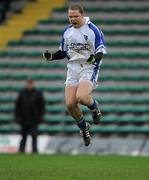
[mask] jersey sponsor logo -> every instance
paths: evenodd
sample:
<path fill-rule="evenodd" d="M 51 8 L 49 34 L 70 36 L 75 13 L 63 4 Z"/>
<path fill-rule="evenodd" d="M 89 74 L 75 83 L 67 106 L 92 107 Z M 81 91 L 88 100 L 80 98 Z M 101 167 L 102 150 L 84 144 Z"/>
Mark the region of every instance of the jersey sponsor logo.
<path fill-rule="evenodd" d="M 79 52 L 83 50 L 85 50 L 89 51 L 91 48 L 89 44 L 85 43 L 86 44 L 80 43 L 72 43 L 67 47 L 70 49 L 74 51 Z"/>

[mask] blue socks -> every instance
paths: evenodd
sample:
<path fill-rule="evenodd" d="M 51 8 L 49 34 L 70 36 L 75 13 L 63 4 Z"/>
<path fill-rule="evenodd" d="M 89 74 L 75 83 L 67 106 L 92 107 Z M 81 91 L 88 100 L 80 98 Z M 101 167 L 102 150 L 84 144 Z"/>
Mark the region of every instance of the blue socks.
<path fill-rule="evenodd" d="M 78 121 L 77 119 L 77 123 L 78 127 L 82 130 L 85 130 L 86 128 L 86 123 L 84 117 L 81 117 Z"/>
<path fill-rule="evenodd" d="M 78 127 L 82 130 L 85 130 L 86 128 L 86 123 L 84 117 L 81 117 L 78 121 L 77 119 L 77 123 Z M 93 100 L 93 104 L 90 106 L 87 107 L 91 110 L 93 110 L 97 108 L 97 105 L 96 100 Z"/>
<path fill-rule="evenodd" d="M 87 107 L 91 110 L 93 110 L 97 108 L 97 104 L 95 100 L 93 100 L 93 104 L 90 106 Z"/>

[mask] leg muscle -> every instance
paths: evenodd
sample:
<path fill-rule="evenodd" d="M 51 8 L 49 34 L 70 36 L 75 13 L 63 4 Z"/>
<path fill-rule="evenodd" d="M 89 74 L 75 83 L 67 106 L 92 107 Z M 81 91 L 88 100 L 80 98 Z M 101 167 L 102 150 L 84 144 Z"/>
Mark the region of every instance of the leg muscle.
<path fill-rule="evenodd" d="M 81 118 L 82 116 L 82 112 L 78 104 L 76 97 L 77 87 L 67 85 L 65 88 L 65 102 L 68 109 L 68 110 L 73 118 L 77 120 Z"/>

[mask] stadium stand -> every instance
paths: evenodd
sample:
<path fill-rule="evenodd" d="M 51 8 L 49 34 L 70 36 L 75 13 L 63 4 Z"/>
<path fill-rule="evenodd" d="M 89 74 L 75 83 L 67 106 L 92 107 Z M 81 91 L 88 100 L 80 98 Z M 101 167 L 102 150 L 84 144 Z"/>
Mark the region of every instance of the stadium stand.
<path fill-rule="evenodd" d="M 59 0 L 55 2 L 54 0 L 49 0 L 51 1 L 45 0 L 15 0 L 11 2 L 10 7 L 10 11 L 15 12 L 19 12 L 19 14 L 12 13 L 11 17 L 10 15 L 8 22 L 7 20 L 4 25 L 0 27 L 0 50 L 4 49 L 6 44 L 10 41 L 13 40 L 17 40 L 21 38 L 22 36 L 23 31 L 27 30 L 26 29 L 35 27 L 36 24 L 39 19 L 48 18 L 50 15 L 53 8 L 61 6 L 64 2 L 63 0 Z"/>
<path fill-rule="evenodd" d="M 77 2 L 85 4 L 86 15 L 89 15 L 92 21 L 99 25 L 105 34 L 108 50 L 108 54 L 104 59 L 99 77 L 99 85 L 93 94 L 99 101 L 101 105 L 102 117 L 100 126 L 92 126 L 91 131 L 96 135 L 107 135 L 116 134 L 120 135 L 135 134 L 149 134 L 149 98 L 148 94 L 149 90 L 149 84 L 148 86 L 149 77 L 148 73 L 149 69 L 149 61 L 148 63 L 149 54 L 148 50 L 149 46 L 149 2 L 144 0 L 143 1 L 133 0 L 114 0 L 110 1 L 96 0 L 82 0 Z M 70 117 L 64 104 L 64 87 L 63 83 L 65 79 L 66 67 L 66 61 L 56 61 L 52 63 L 47 63 L 42 61 L 42 53 L 47 49 L 54 51 L 58 49 L 61 34 L 64 27 L 68 24 L 67 15 L 67 5 L 76 1 L 68 1 L 65 7 L 61 8 L 57 8 L 52 11 L 52 18 L 45 17 L 41 17 L 36 26 L 24 26 L 23 30 L 22 38 L 8 41 L 6 49 L 0 52 L 0 133 L 20 132 L 19 126 L 15 124 L 13 115 L 14 103 L 18 91 L 22 88 L 27 77 L 32 76 L 36 81 L 37 87 L 43 91 L 46 99 L 46 112 L 43 123 L 39 127 L 40 133 L 57 134 L 78 134 L 78 128 L 74 124 L 74 120 Z M 83 107 L 86 115 L 86 119 L 91 123 L 91 116 L 88 109 Z M 26 16 L 25 15 L 18 17 L 22 23 Z"/>

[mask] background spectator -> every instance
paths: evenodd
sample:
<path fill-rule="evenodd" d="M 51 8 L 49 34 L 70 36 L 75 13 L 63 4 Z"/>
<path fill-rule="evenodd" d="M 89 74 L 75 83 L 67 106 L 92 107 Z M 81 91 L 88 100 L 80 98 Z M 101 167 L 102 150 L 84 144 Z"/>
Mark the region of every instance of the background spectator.
<path fill-rule="evenodd" d="M 37 147 L 37 138 L 38 132 L 37 127 L 38 129 L 38 124 L 41 123 L 44 112 L 44 99 L 42 93 L 34 87 L 34 82 L 32 79 L 28 79 L 27 82 L 26 87 L 20 92 L 16 101 L 15 110 L 15 116 L 18 123 L 20 124 L 21 128 L 21 132 L 22 138 L 20 144 L 19 151 L 21 152 L 25 152 L 25 147 L 28 133 L 29 134 L 32 136 L 32 150 L 34 153 L 38 152 Z"/>

